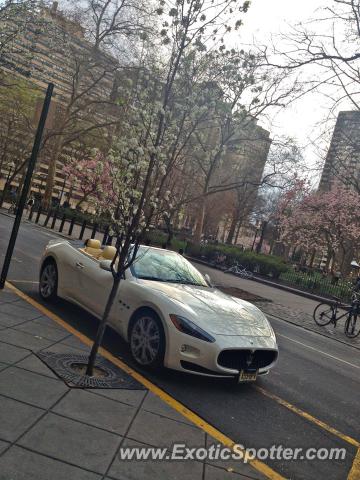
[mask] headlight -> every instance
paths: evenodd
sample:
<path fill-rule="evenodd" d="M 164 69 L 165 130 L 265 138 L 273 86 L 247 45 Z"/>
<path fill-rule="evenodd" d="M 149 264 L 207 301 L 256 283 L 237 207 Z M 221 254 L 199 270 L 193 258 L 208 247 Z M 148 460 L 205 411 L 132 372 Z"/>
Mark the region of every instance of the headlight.
<path fill-rule="evenodd" d="M 181 332 L 188 335 L 192 336 L 204 341 L 211 343 L 215 343 L 215 338 L 199 327 L 191 321 L 183 317 L 174 314 L 170 314 L 170 318 L 175 327 Z"/>

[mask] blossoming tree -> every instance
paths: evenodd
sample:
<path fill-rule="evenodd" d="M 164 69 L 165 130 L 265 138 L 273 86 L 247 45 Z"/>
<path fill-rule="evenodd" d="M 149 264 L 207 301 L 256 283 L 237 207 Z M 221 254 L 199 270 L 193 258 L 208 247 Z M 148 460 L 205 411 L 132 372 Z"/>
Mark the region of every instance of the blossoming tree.
<path fill-rule="evenodd" d="M 344 268 L 345 255 L 351 249 L 360 246 L 360 220 L 359 209 L 360 195 L 356 192 L 339 184 L 335 185 L 330 191 L 322 192 L 304 192 L 300 184 L 291 191 L 287 192 L 282 203 L 282 210 L 279 216 L 279 221 L 282 242 L 300 247 L 306 252 L 313 252 L 317 250 L 327 250 L 327 265 L 337 257 L 340 269 Z"/>
<path fill-rule="evenodd" d="M 162 180 L 169 170 L 169 164 L 177 155 L 180 144 L 176 140 L 190 134 L 182 130 L 183 122 L 174 120 L 183 114 L 176 90 L 181 84 L 185 95 L 186 76 L 179 76 L 180 72 L 186 73 L 183 67 L 185 59 L 206 49 L 204 43 L 206 39 L 213 38 L 213 42 L 223 44 L 224 35 L 233 28 L 238 28 L 241 22 L 238 15 L 246 11 L 249 4 L 231 0 L 225 0 L 219 5 L 210 0 L 177 0 L 170 9 L 164 0 L 160 0 L 157 12 L 163 19 L 163 29 L 160 34 L 161 45 L 157 45 L 161 54 L 152 64 L 151 73 L 148 68 L 139 69 L 132 82 L 128 82 L 127 92 L 120 101 L 125 105 L 126 118 L 122 123 L 118 139 L 107 161 L 112 164 L 111 185 L 102 191 L 97 203 L 100 211 L 106 211 L 111 220 L 111 228 L 117 237 L 116 254 L 110 266 L 113 277 L 113 285 L 96 336 L 90 355 L 86 375 L 93 375 L 93 369 L 99 347 L 102 341 L 108 317 L 120 283 L 125 271 L 136 259 L 139 243 L 145 229 L 150 223 L 153 216 L 166 206 L 167 188 L 163 197 L 158 194 L 165 184 Z M 175 145 L 175 151 L 169 155 L 169 145 Z"/>
<path fill-rule="evenodd" d="M 97 152 L 92 156 L 88 156 L 78 161 L 73 161 L 65 166 L 63 169 L 64 176 L 69 179 L 69 183 L 78 191 L 82 193 L 82 195 L 76 206 L 78 208 L 85 202 L 90 199 L 91 202 L 95 202 L 100 199 L 103 191 L 106 191 L 110 184 L 111 180 L 111 164 L 109 159 L 105 159 L 104 154 Z"/>

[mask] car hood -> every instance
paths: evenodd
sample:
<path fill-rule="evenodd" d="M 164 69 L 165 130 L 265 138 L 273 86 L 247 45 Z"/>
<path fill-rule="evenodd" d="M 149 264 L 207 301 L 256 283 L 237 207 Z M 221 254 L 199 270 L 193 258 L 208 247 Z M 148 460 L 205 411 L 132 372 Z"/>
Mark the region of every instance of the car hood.
<path fill-rule="evenodd" d="M 268 336 L 272 336 L 272 330 L 266 317 L 259 309 L 250 303 L 240 299 L 226 295 L 226 294 L 216 289 L 189 285 L 175 284 L 144 280 L 139 280 L 140 284 L 144 287 L 152 290 L 181 306 L 184 311 L 184 316 L 195 322 L 199 326 L 208 332 L 217 335 Z"/>

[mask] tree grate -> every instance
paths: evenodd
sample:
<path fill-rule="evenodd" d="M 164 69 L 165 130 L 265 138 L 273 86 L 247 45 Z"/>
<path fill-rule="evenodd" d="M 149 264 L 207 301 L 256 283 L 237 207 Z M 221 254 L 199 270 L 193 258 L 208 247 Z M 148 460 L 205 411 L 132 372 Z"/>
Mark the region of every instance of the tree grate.
<path fill-rule="evenodd" d="M 36 353 L 37 357 L 56 375 L 66 383 L 69 387 L 74 388 L 120 389 L 141 390 L 145 390 L 145 387 L 122 370 L 113 365 L 112 363 L 102 357 L 98 356 L 95 364 L 95 368 L 101 371 L 103 376 L 99 377 L 83 375 L 74 369 L 74 365 L 87 365 L 88 361 L 88 356 L 79 354 L 60 354 L 46 351 Z"/>

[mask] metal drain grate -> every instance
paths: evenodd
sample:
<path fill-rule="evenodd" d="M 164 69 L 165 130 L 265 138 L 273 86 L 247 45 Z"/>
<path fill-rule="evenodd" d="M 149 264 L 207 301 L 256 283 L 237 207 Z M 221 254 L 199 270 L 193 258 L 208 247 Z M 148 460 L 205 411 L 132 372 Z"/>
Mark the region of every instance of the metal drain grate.
<path fill-rule="evenodd" d="M 85 388 L 123 389 L 138 390 L 145 390 L 145 387 L 123 371 L 115 366 L 110 362 L 99 356 L 94 366 L 104 372 L 104 377 L 91 377 L 78 373 L 71 366 L 81 364 L 86 365 L 88 361 L 88 356 L 79 354 L 61 354 L 50 352 L 39 352 L 35 354 L 44 363 L 60 378 L 70 387 Z"/>

